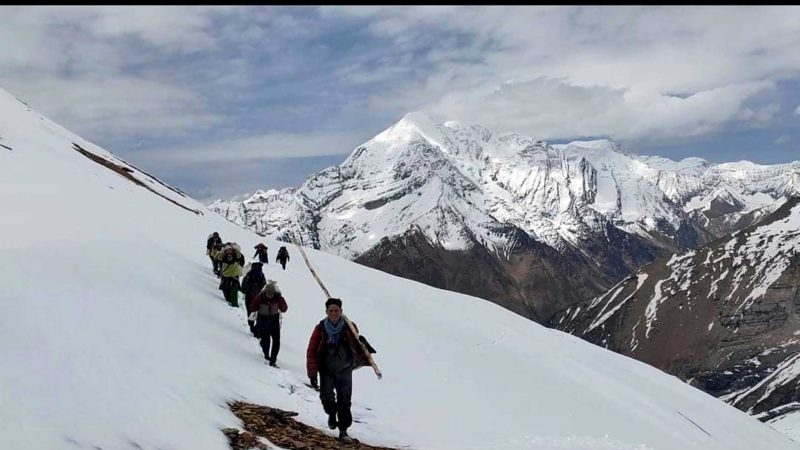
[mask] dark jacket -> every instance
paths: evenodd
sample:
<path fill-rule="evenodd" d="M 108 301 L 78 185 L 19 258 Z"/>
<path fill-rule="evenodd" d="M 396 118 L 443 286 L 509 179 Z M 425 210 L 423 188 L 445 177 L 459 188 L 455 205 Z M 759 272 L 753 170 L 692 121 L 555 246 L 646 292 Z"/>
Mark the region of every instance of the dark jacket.
<path fill-rule="evenodd" d="M 252 270 L 247 273 L 243 279 L 241 286 L 241 290 L 245 295 L 245 304 L 249 307 L 249 305 L 266 284 L 265 276 L 261 270 Z M 248 312 L 252 312 L 249 308 Z"/>
<path fill-rule="evenodd" d="M 210 251 L 214 246 L 216 244 L 222 245 L 222 241 L 220 237 L 218 236 L 211 236 L 207 241 L 207 250 Z"/>
<path fill-rule="evenodd" d="M 276 257 L 276 261 L 280 261 L 283 260 L 287 261 L 290 259 L 289 256 L 288 251 L 285 247 L 281 247 L 278 252 Z"/>
<path fill-rule="evenodd" d="M 264 264 L 268 264 L 268 251 L 267 247 L 256 247 L 256 251 L 254 255 L 253 254 L 253 258 L 258 257 L 260 262 Z"/>
<path fill-rule="evenodd" d="M 307 373 L 310 378 L 316 377 L 318 372 L 327 370 L 325 356 L 327 352 L 327 344 L 328 336 L 323 323 L 324 319 L 317 324 L 312 333 L 307 350 Z M 345 346 L 352 356 L 352 370 L 369 364 L 360 346 L 350 328 L 345 323 L 344 327 L 341 345 Z M 352 321 L 354 328 L 358 331 L 357 325 Z"/>

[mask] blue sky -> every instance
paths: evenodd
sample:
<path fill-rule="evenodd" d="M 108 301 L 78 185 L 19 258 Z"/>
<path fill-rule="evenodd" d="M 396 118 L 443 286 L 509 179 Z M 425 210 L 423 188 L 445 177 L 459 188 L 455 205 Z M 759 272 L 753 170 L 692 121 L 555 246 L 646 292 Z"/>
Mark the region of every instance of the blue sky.
<path fill-rule="evenodd" d="M 800 160 L 800 7 L 273 7 L 195 7 L 113 6 L 109 7 L 0 7 L 0 86 L 64 126 L 202 200 L 232 196 L 264 188 L 297 186 L 311 173 L 342 161 L 350 151 L 411 111 L 424 111 L 436 119 L 479 123 L 497 132 L 514 132 L 555 142 L 596 137 L 612 137 L 633 153 L 656 154 L 676 159 L 695 155 L 717 162 L 746 159 L 767 164 Z"/>

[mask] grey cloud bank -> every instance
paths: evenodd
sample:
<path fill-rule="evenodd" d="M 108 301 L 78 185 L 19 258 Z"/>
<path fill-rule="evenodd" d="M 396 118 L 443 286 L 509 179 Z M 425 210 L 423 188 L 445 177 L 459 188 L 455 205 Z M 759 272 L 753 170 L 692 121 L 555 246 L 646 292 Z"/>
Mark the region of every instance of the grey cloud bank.
<path fill-rule="evenodd" d="M 328 7 L 234 7 L 95 6 L 89 7 L 2 7 L 4 27 L 0 29 L 0 85 L 52 119 L 202 199 L 267 188 L 299 184 L 309 172 L 343 160 L 345 154 L 410 111 L 422 109 L 437 119 L 481 123 L 489 128 L 558 141 L 602 136 L 619 140 L 632 151 L 674 157 L 696 155 L 716 162 L 744 158 L 767 163 L 798 159 L 798 105 L 800 101 L 800 31 L 799 7 Z"/>

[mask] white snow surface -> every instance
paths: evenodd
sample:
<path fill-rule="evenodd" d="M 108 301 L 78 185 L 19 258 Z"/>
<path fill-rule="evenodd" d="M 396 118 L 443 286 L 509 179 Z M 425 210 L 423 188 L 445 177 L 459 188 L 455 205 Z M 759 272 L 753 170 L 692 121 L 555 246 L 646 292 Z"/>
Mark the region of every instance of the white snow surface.
<path fill-rule="evenodd" d="M 228 400 L 243 400 L 299 412 L 298 420 L 324 430 L 326 419 L 316 393 L 305 386 L 305 351 L 312 328 L 323 317 L 324 297 L 293 246 L 286 272 L 267 264 L 266 277 L 277 280 L 290 306 L 283 322 L 280 369 L 267 368 L 257 344 L 246 327 L 244 310 L 226 306 L 203 248 L 209 232 L 218 230 L 225 241 L 238 241 L 245 253 L 262 239 L 273 250 L 281 244 L 236 227 L 199 204 L 151 180 L 145 182 L 156 191 L 202 215 L 183 209 L 73 151 L 73 142 L 91 152 L 124 165 L 112 155 L 56 125 L 0 89 L 0 143 L 12 149 L 0 148 L 0 203 L 5 207 L 0 229 L 0 385 L 0 449 L 227 449 L 221 428 L 242 426 L 225 405 Z M 540 325 L 483 300 L 426 286 L 357 265 L 330 254 L 307 249 L 308 256 L 332 293 L 344 299 L 344 309 L 379 351 L 376 357 L 385 377 L 379 382 L 368 367 L 354 372 L 353 436 L 367 443 L 422 449 L 623 449 L 771 450 L 796 449 L 797 444 L 749 416 L 649 366 Z M 145 181 L 147 176 L 132 168 L 132 175 Z"/>
<path fill-rule="evenodd" d="M 511 133 L 499 134 L 475 124 L 449 121 L 439 124 L 422 113 L 412 113 L 356 149 L 343 163 L 313 175 L 298 189 L 286 190 L 266 201 L 260 192 L 244 202 L 216 201 L 209 206 L 234 222 L 266 236 L 279 236 L 292 227 L 305 241 L 343 257 L 354 258 L 371 249 L 381 238 L 399 236 L 411 229 L 420 229 L 431 242 L 449 249 L 466 249 L 477 241 L 502 254 L 515 244 L 513 238 L 497 230 L 512 224 L 537 240 L 560 250 L 569 245 L 580 247 L 581 239 L 604 232 L 608 220 L 624 231 L 652 240 L 655 235 L 675 235 L 690 213 L 710 211 L 712 203 L 728 202 L 733 209 L 725 214 L 729 224 L 751 211 L 778 208 L 787 194 L 800 194 L 800 162 L 770 166 L 744 162 L 713 165 L 698 157 L 674 161 L 662 157 L 633 155 L 609 140 L 579 141 L 558 145 Z"/>
<path fill-rule="evenodd" d="M 799 411 L 781 416 L 774 420 L 769 422 L 771 427 L 785 434 L 794 440 L 800 442 L 800 411 Z"/>

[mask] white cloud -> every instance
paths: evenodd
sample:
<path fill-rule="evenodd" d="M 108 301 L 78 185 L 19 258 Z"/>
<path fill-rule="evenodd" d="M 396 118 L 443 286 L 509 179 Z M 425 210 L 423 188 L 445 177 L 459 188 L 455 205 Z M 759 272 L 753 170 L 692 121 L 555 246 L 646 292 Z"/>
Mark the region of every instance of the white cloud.
<path fill-rule="evenodd" d="M 399 9 L 341 8 L 335 12 L 370 20 L 370 28 L 375 34 L 415 45 L 418 50 L 429 46 L 425 61 L 434 67 L 425 79 L 408 81 L 387 92 L 379 92 L 371 98 L 374 109 L 385 104 L 403 110 L 426 109 L 464 120 L 493 124 L 513 124 L 516 131 L 554 138 L 598 134 L 629 138 L 680 135 L 698 135 L 716 130 L 732 121 L 749 120 L 762 125 L 775 116 L 774 106 L 750 105 L 757 95 L 777 86 L 775 82 L 800 76 L 800 23 L 796 19 L 799 7 L 604 7 L 600 8 L 542 7 L 451 8 L 407 7 Z M 449 45 L 436 31 L 467 36 Z"/>
<path fill-rule="evenodd" d="M 773 86 L 768 81 L 727 86 L 696 93 L 687 97 L 667 96 L 655 91 L 646 89 L 615 89 L 597 86 L 589 87 L 575 86 L 564 80 L 539 78 L 534 80 L 507 82 L 497 86 L 491 83 L 470 87 L 459 92 L 450 92 L 437 102 L 425 105 L 426 110 L 440 117 L 480 123 L 498 131 L 512 131 L 543 139 L 556 139 L 608 135 L 618 139 L 652 139 L 699 135 L 714 131 L 728 122 L 746 120 L 761 123 L 775 113 L 773 105 L 756 111 L 748 110 L 746 115 L 742 115 L 742 105 L 749 97 Z M 398 102 L 405 102 L 406 98 L 396 97 Z M 372 102 L 386 102 L 379 97 Z M 436 83 L 428 89 L 438 89 Z"/>
<path fill-rule="evenodd" d="M 315 102 L 335 103 L 343 112 L 362 115 L 341 122 L 359 124 L 365 115 L 398 117 L 408 111 L 423 109 L 445 118 L 482 123 L 490 127 L 550 139 L 603 135 L 631 139 L 703 135 L 735 122 L 764 128 L 777 113 L 777 105 L 760 103 L 759 97 L 781 88 L 780 81 L 800 77 L 800 27 L 798 7 L 441 7 L 323 7 L 313 11 L 306 9 L 145 6 L 84 7 L 5 7 L 0 35 L 0 86 L 29 101 L 41 112 L 91 139 L 107 134 L 146 133 L 182 135 L 209 129 L 278 106 L 246 104 L 251 97 L 280 91 L 303 80 L 313 80 L 303 104 L 282 96 L 280 108 L 295 117 L 320 108 Z M 311 92 L 317 80 L 327 83 L 322 94 Z M 209 105 L 212 96 L 232 103 Z M 351 107 L 369 98 L 368 108 Z M 343 95 L 324 96 L 342 87 Z M 305 67 L 312 58 L 318 72 Z"/>
<path fill-rule="evenodd" d="M 279 133 L 270 133 L 260 135 L 224 140 L 196 145 L 167 148 L 153 148 L 136 152 L 139 161 L 158 161 L 163 164 L 174 165 L 215 162 L 219 163 L 280 158 L 300 158 L 333 155 L 343 155 L 351 152 L 355 147 L 369 139 L 355 134 L 339 133 L 305 133 L 301 134 Z"/>
<path fill-rule="evenodd" d="M 794 114 L 796 115 L 800 115 L 800 106 L 799 106 L 795 109 Z"/>
<path fill-rule="evenodd" d="M 778 137 L 773 141 L 775 144 L 782 145 L 787 143 L 791 141 L 791 137 L 785 134 Z"/>
<path fill-rule="evenodd" d="M 211 32 L 211 14 L 217 8 L 190 6 L 138 6 L 132 7 L 104 6 L 90 9 L 91 18 L 94 22 L 91 28 L 97 37 L 116 38 L 134 36 L 147 43 L 168 51 L 186 53 L 213 48 L 216 44 Z"/>
<path fill-rule="evenodd" d="M 754 109 L 750 108 L 743 108 L 735 118 L 745 123 L 752 128 L 756 128 L 766 126 L 775 116 L 780 110 L 780 105 L 776 103 L 771 103 L 762 107 Z"/>
<path fill-rule="evenodd" d="M 95 79 L 62 80 L 57 78 L 30 79 L 24 85 L 9 79 L 6 84 L 10 86 L 9 91 L 24 100 L 33 108 L 52 118 L 65 127 L 91 140 L 107 138 L 120 134 L 131 134 L 140 133 L 155 137 L 166 134 L 174 135 L 219 123 L 223 119 L 212 112 L 198 93 L 193 90 L 174 85 L 120 75 L 115 77 Z M 46 105 L 46 113 L 41 106 Z"/>

